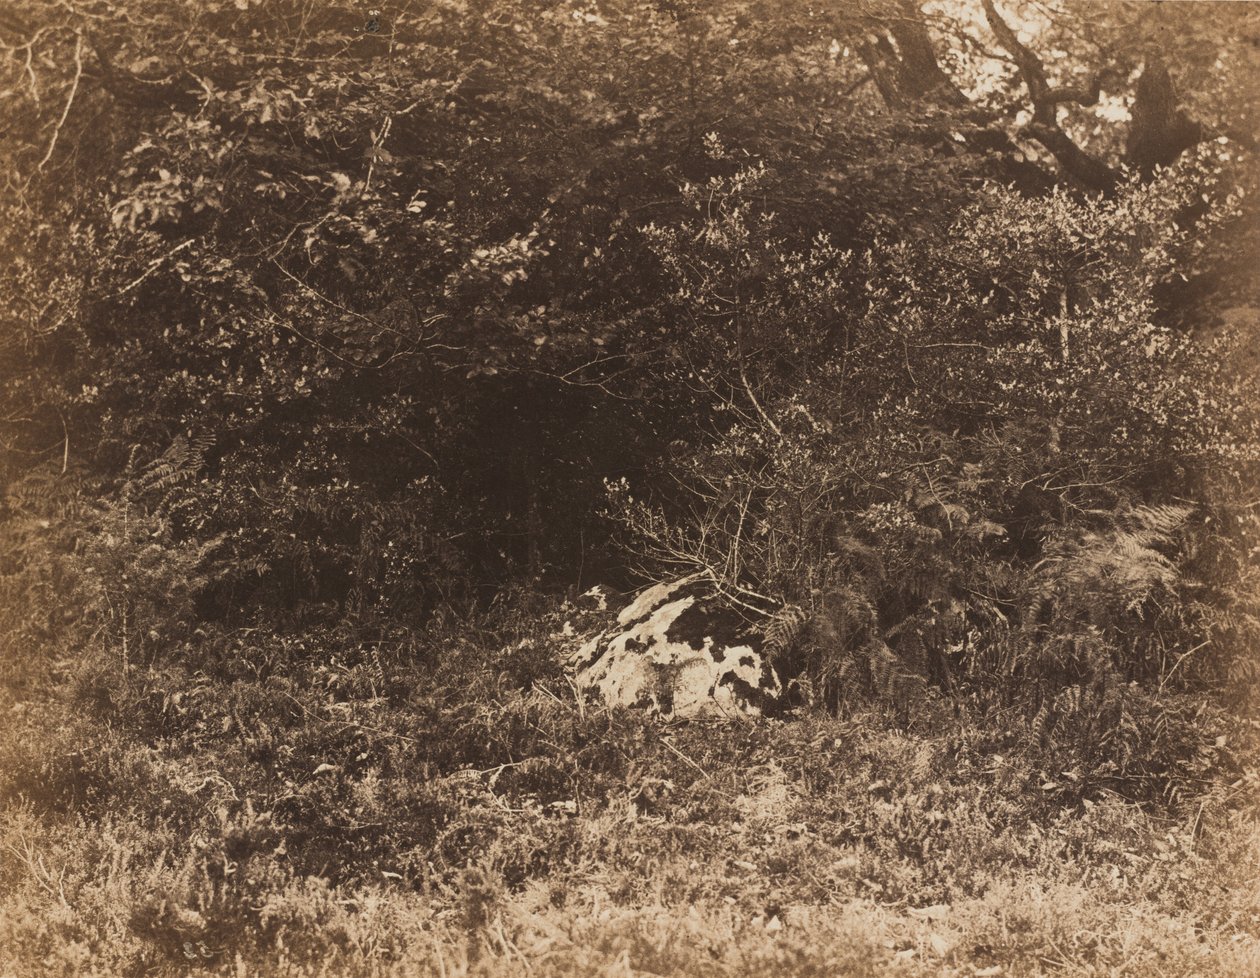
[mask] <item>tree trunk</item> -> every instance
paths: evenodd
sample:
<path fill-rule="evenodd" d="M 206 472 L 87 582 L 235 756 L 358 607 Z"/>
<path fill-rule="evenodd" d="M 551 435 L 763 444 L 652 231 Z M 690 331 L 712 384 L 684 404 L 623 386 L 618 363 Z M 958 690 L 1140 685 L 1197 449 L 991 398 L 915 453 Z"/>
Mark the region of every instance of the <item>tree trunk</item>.
<path fill-rule="evenodd" d="M 1187 116 L 1178 106 L 1172 78 L 1162 60 L 1157 57 L 1149 58 L 1137 83 L 1125 153 L 1125 162 L 1148 179 L 1157 168 L 1174 162 L 1181 154 L 1204 138 L 1204 127 Z"/>

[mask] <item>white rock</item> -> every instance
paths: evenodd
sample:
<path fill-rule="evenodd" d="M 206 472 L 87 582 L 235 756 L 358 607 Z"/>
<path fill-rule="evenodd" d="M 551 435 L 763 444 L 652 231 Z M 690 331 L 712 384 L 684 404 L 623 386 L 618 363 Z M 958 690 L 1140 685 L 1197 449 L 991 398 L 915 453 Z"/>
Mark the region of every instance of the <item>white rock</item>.
<path fill-rule="evenodd" d="M 596 691 L 606 704 L 642 708 L 673 717 L 732 714 L 759 715 L 779 700 L 783 689 L 776 671 L 761 655 L 759 638 L 742 618 L 719 604 L 711 586 L 699 574 L 646 589 L 618 615 L 617 626 L 589 640 L 570 660 L 578 688 Z"/>

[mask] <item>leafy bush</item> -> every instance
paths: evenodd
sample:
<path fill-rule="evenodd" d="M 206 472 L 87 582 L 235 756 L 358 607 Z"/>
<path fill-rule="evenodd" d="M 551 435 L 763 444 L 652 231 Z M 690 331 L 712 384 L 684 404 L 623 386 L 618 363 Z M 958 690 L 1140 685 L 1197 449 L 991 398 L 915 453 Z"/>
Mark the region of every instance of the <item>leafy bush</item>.
<path fill-rule="evenodd" d="M 1191 473 L 1244 470 L 1256 456 L 1257 431 L 1238 389 L 1219 379 L 1200 350 L 1155 318 L 1154 292 L 1196 246 L 1174 219 L 1197 183 L 1212 178 L 1191 164 L 1149 183 L 1130 182 L 1109 199 L 1079 199 L 1063 191 L 1031 199 L 995 189 L 924 240 L 876 244 L 863 255 L 839 252 L 820 237 L 809 255 L 795 254 L 757 198 L 769 172 L 757 166 L 682 192 L 695 216 L 672 229 L 646 229 L 676 286 L 670 307 L 696 324 L 687 333 L 697 383 L 713 395 L 713 426 L 703 440 L 677 441 L 656 488 L 610 483 L 611 508 L 628 527 L 627 548 L 669 565 L 708 571 L 731 600 L 762 620 L 772 650 L 810 643 L 797 658 L 824 703 L 871 692 L 903 702 L 921 680 L 1014 692 L 1012 680 L 1037 678 L 1062 691 L 1107 658 L 1120 682 L 1172 674 L 1167 649 L 1212 642 L 1189 564 L 1206 533 L 1180 495 Z M 1201 660 L 1233 661 L 1223 646 L 1204 653 Z"/>

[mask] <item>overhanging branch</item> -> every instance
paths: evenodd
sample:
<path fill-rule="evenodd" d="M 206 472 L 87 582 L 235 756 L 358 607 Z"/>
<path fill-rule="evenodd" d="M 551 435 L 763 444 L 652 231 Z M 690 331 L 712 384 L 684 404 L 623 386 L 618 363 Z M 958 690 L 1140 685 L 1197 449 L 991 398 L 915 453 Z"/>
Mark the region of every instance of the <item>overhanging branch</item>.
<path fill-rule="evenodd" d="M 982 0 L 987 20 L 999 42 L 1014 58 L 1033 106 L 1033 119 L 1024 131 L 1052 154 L 1064 171 L 1090 189 L 1107 192 L 1115 188 L 1120 175 L 1105 162 L 1082 149 L 1058 124 L 1058 105 L 1070 102 L 1082 105 L 1096 105 L 1101 93 L 1103 72 L 1096 74 L 1087 88 L 1076 86 L 1051 87 L 1043 64 L 1038 56 L 1022 42 L 996 9 L 993 0 Z"/>

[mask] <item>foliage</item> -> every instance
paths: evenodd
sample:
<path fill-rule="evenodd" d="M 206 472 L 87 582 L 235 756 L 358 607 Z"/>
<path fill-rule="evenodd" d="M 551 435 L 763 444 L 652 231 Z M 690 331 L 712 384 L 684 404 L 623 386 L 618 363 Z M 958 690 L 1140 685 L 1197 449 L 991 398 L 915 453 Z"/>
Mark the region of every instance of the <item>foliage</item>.
<path fill-rule="evenodd" d="M 1122 800 L 1111 787 L 1151 773 L 1139 756 L 1109 776 L 1096 762 L 1118 763 L 1116 746 L 1071 747 L 1084 712 L 1031 737 L 1011 711 L 956 712 L 930 697 L 902 729 L 869 712 L 841 719 L 816 714 L 789 724 L 701 723 L 662 729 L 639 714 L 591 710 L 567 693 L 546 644 L 561 623 L 502 611 L 494 617 L 385 642 L 345 633 L 310 636 L 299 645 L 264 633 L 204 640 L 198 660 L 124 672 L 98 654 L 74 663 L 76 695 L 50 694 L 38 710 L 16 711 L 0 742 L 3 966 L 29 974 L 214 973 L 435 973 L 444 967 L 489 975 L 524 966 L 604 975 L 620 958 L 660 974 L 753 974 L 765 966 L 808 974 L 850 958 L 868 974 L 939 973 L 940 967 L 1032 969 L 1041 956 L 1058 956 L 1060 972 L 1171 960 L 1203 975 L 1227 975 L 1256 954 L 1255 903 L 1245 880 L 1255 873 L 1254 730 L 1187 698 L 1168 704 L 1192 730 L 1169 725 L 1161 749 L 1185 761 L 1152 780 L 1151 809 Z M 715 925 L 699 951 L 667 921 Z"/>
<path fill-rule="evenodd" d="M 712 393 L 714 417 L 705 440 L 677 443 L 666 464 L 685 495 L 678 501 L 637 497 L 626 481 L 609 484 L 611 503 L 633 532 L 631 548 L 665 563 L 707 570 L 735 600 L 756 613 L 778 598 L 785 611 L 766 620 L 765 636 L 778 655 L 802 633 L 802 607 L 812 616 L 813 670 L 822 700 L 834 703 L 851 668 L 903 701 L 908 687 L 888 679 L 909 672 L 948 686 L 953 678 L 1003 687 L 1037 660 L 1084 642 L 1105 647 L 1128 678 L 1160 676 L 1174 666 L 1167 649 L 1199 647 L 1217 620 L 1197 601 L 1189 561 L 1192 508 L 1181 503 L 1187 479 L 1225 477 L 1241 488 L 1257 454 L 1256 419 L 1236 380 L 1224 380 L 1205 351 L 1158 320 L 1154 292 L 1199 246 L 1175 221 L 1186 202 L 1186 178 L 1173 172 L 1150 183 L 1133 182 L 1112 198 L 1080 199 L 1062 191 L 1031 199 L 995 189 L 964 211 L 939 238 L 874 243 L 864 254 L 839 253 L 821 237 L 807 256 L 791 252 L 773 213 L 758 208 L 757 192 L 768 171 L 758 166 L 683 192 L 695 216 L 675 229 L 648 229 L 677 286 L 669 301 L 691 324 L 682 342 L 697 385 Z M 1202 657 L 1229 663 L 1235 653 L 1222 646 Z"/>
<path fill-rule="evenodd" d="M 810 5 L 729 0 L 438 0 L 417 7 L 246 0 L 39 2 L 0 15 L 0 487 L 0 832 L 0 970 L 38 974 L 618 972 L 745 974 L 1153 971 L 1222 975 L 1256 970 L 1254 735 L 1260 629 L 1260 382 L 1257 370 L 1256 8 L 997 1 Z M 754 626 L 799 695 L 789 723 L 666 728 L 571 696 L 561 662 L 589 623 L 564 599 L 599 581 L 617 590 L 700 570 Z"/>
<path fill-rule="evenodd" d="M 1114 384 L 1092 353 L 1089 329 L 1127 330 L 1148 315 L 1116 273 L 1168 279 L 1168 264 L 1197 275 L 1192 255 L 1164 253 L 1172 240 L 1198 241 L 1237 208 L 1228 175 L 1219 194 L 1189 171 L 1088 205 L 1053 184 L 996 108 L 1023 84 L 980 57 L 963 10 L 917 22 L 894 3 L 830 12 L 747 4 L 570 6 L 436 4 L 425 12 L 383 8 L 372 32 L 352 6 L 215 3 L 106 4 L 89 16 L 36 4 L 27 30 L 4 22 L 13 97 L 5 249 L 23 257 L 5 273 L 12 361 L 3 396 L 14 460 L 57 444 L 92 473 L 117 481 L 132 449 L 217 430 L 202 486 L 199 543 L 225 535 L 224 559 L 264 569 L 256 587 L 223 588 L 206 608 L 244 618 L 302 605 L 316 616 L 374 609 L 417 616 L 510 578 L 548 576 L 559 583 L 589 556 L 610 573 L 598 491 L 601 477 L 646 477 L 668 445 L 701 445 L 715 415 L 764 427 L 761 386 L 824 384 L 842 391 L 846 424 L 917 425 L 926 408 L 891 408 L 909 383 L 943 381 L 919 395 L 943 407 L 983 362 L 976 383 L 1022 383 L 1021 369 L 1056 354 L 1053 335 L 1027 336 L 981 300 L 1002 287 L 1030 290 L 1016 315 L 1052 318 L 1066 290 L 1076 358 L 1066 376 L 1078 416 Z M 1248 77 L 1230 31 L 1192 29 L 1163 53 L 1204 93 L 1240 91 Z M 1024 10 L 1052 44 L 1083 30 L 1128 70 L 1150 53 L 1144 42 L 1122 52 L 1106 38 L 1162 36 L 1163 17 L 1120 6 L 1087 30 L 1075 8 L 1050 21 Z M 903 90 L 922 69 L 932 112 L 891 83 L 866 40 L 879 32 L 927 59 L 897 67 Z M 1160 216 L 1206 189 L 1213 206 L 1195 235 Z M 415 586 L 401 587 L 365 554 L 390 535 Z M 1204 163 L 1232 166 L 1244 138 L 1214 115 L 1209 134 L 1230 129 Z M 833 372 L 839 338 L 863 372 L 806 378 L 818 351 Z M 990 342 L 1003 328 L 1013 335 L 991 361 L 932 343 Z M 693 244 L 695 208 L 706 193 L 731 203 Z M 1197 407 L 1152 377 L 1154 409 L 1180 414 Z M 936 268 L 898 303 L 881 288 L 902 290 L 897 269 Z M 808 439 L 817 404 L 802 395 L 789 441 Z M 901 340 L 862 348 L 882 315 Z M 1063 391 L 1029 389 L 1022 411 L 1062 400 Z M 990 282 L 993 263 L 1019 253 L 1027 263 Z M 978 190 L 985 177 L 1014 182 L 1020 193 Z M 1084 151 L 1106 154 L 1107 134 L 1081 138 Z M 1129 350 L 1169 341 L 1139 328 Z M 1045 225 L 1058 231 L 1040 244 L 1018 238 Z M 1002 404 L 972 406 L 1003 424 Z M 655 301 L 671 281 L 681 289 L 668 304 Z"/>

